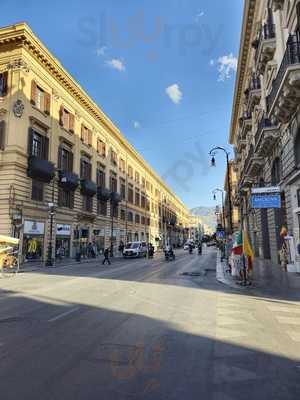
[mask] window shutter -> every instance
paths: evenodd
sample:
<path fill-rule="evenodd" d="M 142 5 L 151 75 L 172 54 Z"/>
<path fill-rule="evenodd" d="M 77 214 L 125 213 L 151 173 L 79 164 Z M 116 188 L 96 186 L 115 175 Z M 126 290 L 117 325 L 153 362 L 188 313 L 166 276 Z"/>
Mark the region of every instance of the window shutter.
<path fill-rule="evenodd" d="M 58 148 L 58 159 L 57 166 L 58 164 L 58 169 L 61 169 L 62 167 L 62 149 L 61 144 Z"/>
<path fill-rule="evenodd" d="M 83 160 L 80 160 L 80 178 L 83 179 Z"/>
<path fill-rule="evenodd" d="M 64 109 L 63 105 L 60 106 L 59 117 L 59 122 L 60 126 L 62 126 L 63 128 L 64 124 Z"/>
<path fill-rule="evenodd" d="M 4 71 L 2 74 L 2 81 L 0 87 L 0 95 L 2 96 L 6 96 L 8 89 L 8 71 Z"/>
<path fill-rule="evenodd" d="M 93 134 L 91 130 L 89 128 L 88 133 L 88 145 L 91 146 L 92 146 L 93 142 L 92 144 L 93 140 Z"/>
<path fill-rule="evenodd" d="M 35 80 L 32 80 L 31 85 L 31 102 L 34 106 L 36 103 L 36 96 L 37 86 Z"/>
<path fill-rule="evenodd" d="M 0 150 L 2 150 L 2 152 L 5 148 L 5 121 L 0 121 Z"/>
<path fill-rule="evenodd" d="M 91 177 L 91 171 L 92 173 L 91 169 L 92 165 L 89 163 L 86 165 L 88 166 L 87 169 L 88 174 L 87 179 L 89 179 L 90 181 Z"/>
<path fill-rule="evenodd" d="M 74 114 L 71 114 L 70 112 L 69 117 L 69 131 L 72 133 L 74 133 L 75 119 L 75 118 Z"/>
<path fill-rule="evenodd" d="M 45 92 L 44 95 L 44 112 L 49 115 L 50 115 L 50 103 L 51 97 L 49 93 Z"/>
<path fill-rule="evenodd" d="M 69 155 L 68 164 L 69 172 L 72 172 L 73 170 L 73 154 L 70 150 Z"/>
<path fill-rule="evenodd" d="M 49 154 L 49 138 L 45 137 L 44 135 L 43 137 L 43 155 L 45 160 L 48 160 Z"/>
<path fill-rule="evenodd" d="M 32 154 L 33 137 L 33 129 L 31 128 L 29 128 L 28 135 L 28 156 L 31 156 Z"/>

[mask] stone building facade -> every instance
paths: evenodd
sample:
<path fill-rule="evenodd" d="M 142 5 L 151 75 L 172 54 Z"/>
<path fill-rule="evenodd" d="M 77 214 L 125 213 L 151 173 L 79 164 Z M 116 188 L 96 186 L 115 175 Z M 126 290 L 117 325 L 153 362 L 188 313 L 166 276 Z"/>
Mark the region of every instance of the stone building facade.
<path fill-rule="evenodd" d="M 234 160 L 230 160 L 227 168 L 226 169 L 224 184 L 225 198 L 224 204 L 225 222 L 225 227 L 227 232 L 237 232 L 240 228 L 239 209 L 238 205 L 235 200 L 236 200 L 238 186 L 237 175 L 237 169 Z M 230 183 L 230 193 L 228 186 L 228 179 Z M 230 223 L 232 225 L 230 228 Z"/>
<path fill-rule="evenodd" d="M 243 220 L 249 231 L 256 255 L 279 262 L 279 251 L 282 245 L 282 239 L 280 235 L 281 227 L 286 226 L 291 237 L 290 242 L 295 263 L 299 265 L 300 258 L 297 254 L 297 246 L 300 242 L 299 232 L 300 216 L 300 86 L 300 2 L 295 0 L 264 0 L 258 1 L 246 0 L 245 4 L 237 76 L 229 142 L 235 146 L 236 156 L 235 160 L 238 170 L 238 192 L 235 200 L 241 211 Z M 250 198 L 251 188 L 257 187 L 280 186 L 281 208 L 251 209 Z"/>
<path fill-rule="evenodd" d="M 61 250 L 63 257 L 74 257 L 79 248 L 86 255 L 89 242 L 99 251 L 113 244 L 116 250 L 120 242 L 139 240 L 161 245 L 168 240 L 180 245 L 188 236 L 189 211 L 179 199 L 127 141 L 118 129 L 24 23 L 0 29 L 0 234 L 20 237 L 23 261 L 46 260 L 48 251 L 53 259 Z M 51 233 L 53 245 L 49 247 Z"/>

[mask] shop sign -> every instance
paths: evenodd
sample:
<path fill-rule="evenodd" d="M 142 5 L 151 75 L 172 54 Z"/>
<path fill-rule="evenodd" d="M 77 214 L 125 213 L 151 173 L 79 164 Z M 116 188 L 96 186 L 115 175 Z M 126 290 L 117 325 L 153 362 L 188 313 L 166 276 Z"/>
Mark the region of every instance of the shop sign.
<path fill-rule="evenodd" d="M 251 208 L 256 209 L 281 208 L 281 198 L 280 193 L 276 193 L 278 194 L 261 194 L 263 195 L 257 194 L 259 195 L 253 194 L 251 197 Z"/>
<path fill-rule="evenodd" d="M 218 230 L 216 233 L 216 237 L 220 240 L 226 239 L 225 238 L 225 232 L 222 228 L 222 230 Z"/>
<path fill-rule="evenodd" d="M 56 227 L 56 235 L 59 236 L 70 236 L 71 234 L 71 226 L 69 225 L 61 224 L 57 224 Z"/>
<path fill-rule="evenodd" d="M 39 222 L 30 220 L 25 220 L 24 225 L 24 234 L 39 235 L 44 235 L 44 228 L 45 224 L 43 222 Z"/>
<path fill-rule="evenodd" d="M 252 194 L 271 194 L 280 193 L 280 187 L 278 186 L 272 186 L 270 187 L 262 187 L 252 188 L 251 191 Z"/>

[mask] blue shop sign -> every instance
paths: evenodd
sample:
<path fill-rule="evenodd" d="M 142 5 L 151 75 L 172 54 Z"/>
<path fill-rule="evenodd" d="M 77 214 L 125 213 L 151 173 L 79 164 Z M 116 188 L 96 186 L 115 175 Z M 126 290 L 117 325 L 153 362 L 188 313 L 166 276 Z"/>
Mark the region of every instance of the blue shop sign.
<path fill-rule="evenodd" d="M 260 209 L 277 208 L 281 208 L 281 198 L 280 193 L 275 193 L 277 194 L 259 194 L 255 195 L 255 194 L 251 196 L 251 207 L 255 209 Z"/>
<path fill-rule="evenodd" d="M 223 230 L 218 230 L 216 233 L 216 237 L 219 239 L 224 239 L 225 237 L 225 231 Z"/>

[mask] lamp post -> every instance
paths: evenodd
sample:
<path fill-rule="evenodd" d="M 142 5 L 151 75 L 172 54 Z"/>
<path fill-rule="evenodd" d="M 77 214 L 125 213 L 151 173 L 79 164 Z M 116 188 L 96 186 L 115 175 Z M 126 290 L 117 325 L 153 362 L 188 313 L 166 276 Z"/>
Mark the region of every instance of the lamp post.
<path fill-rule="evenodd" d="M 53 250 L 53 246 L 52 242 L 53 236 L 53 224 L 55 209 L 54 203 L 55 191 L 55 177 L 53 177 L 52 184 L 52 190 L 51 203 L 48 203 L 49 212 L 50 216 L 50 232 L 48 246 L 48 250 L 47 259 L 45 265 L 47 267 L 52 267 L 54 264 L 54 260 L 52 256 Z"/>
<path fill-rule="evenodd" d="M 231 185 L 229 173 L 230 166 L 229 163 L 229 154 L 230 154 L 226 149 L 222 147 L 216 146 L 210 150 L 209 154 L 211 157 L 211 166 L 215 168 L 216 164 L 215 156 L 218 151 L 222 151 L 224 152 L 226 156 L 227 170 L 227 176 L 228 196 L 229 216 L 229 233 L 232 233 L 233 229 L 232 224 L 232 213 L 231 194 Z"/>
<path fill-rule="evenodd" d="M 226 227 L 225 216 L 224 199 L 224 191 L 221 189 L 216 188 L 212 193 L 213 193 L 213 197 L 215 201 L 217 199 L 216 194 L 218 192 L 220 192 L 222 195 L 222 205 L 223 221 L 223 225 L 225 234 L 226 236 Z"/>

